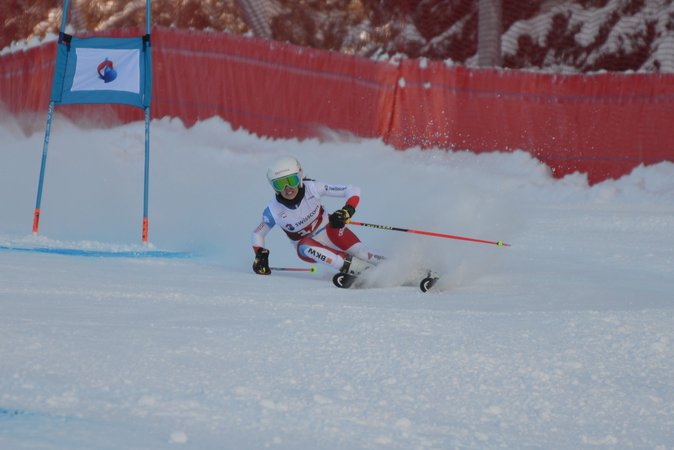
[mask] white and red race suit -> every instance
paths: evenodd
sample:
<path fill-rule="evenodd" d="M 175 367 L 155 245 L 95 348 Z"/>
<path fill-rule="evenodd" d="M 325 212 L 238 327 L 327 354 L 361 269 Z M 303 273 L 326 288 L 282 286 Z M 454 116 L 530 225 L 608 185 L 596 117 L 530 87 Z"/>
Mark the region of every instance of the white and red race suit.
<path fill-rule="evenodd" d="M 340 270 L 344 264 L 344 258 L 349 254 L 368 262 L 375 264 L 384 258 L 371 250 L 348 228 L 334 228 L 329 224 L 328 213 L 321 204 L 321 196 L 347 198 L 346 203 L 356 209 L 360 199 L 360 188 L 350 185 L 329 184 L 309 179 L 303 179 L 303 183 L 294 199 L 288 200 L 277 194 L 263 211 L 261 223 L 252 232 L 252 243 L 254 251 L 265 246 L 265 237 L 273 227 L 278 225 L 286 234 L 296 249 L 298 255 L 303 261 L 316 262 L 328 265 L 335 269 Z"/>

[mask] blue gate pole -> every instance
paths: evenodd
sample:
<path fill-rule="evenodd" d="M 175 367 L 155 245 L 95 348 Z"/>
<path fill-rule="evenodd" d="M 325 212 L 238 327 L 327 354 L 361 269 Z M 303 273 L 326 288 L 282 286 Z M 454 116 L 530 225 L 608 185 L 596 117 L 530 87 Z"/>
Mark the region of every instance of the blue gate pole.
<path fill-rule="evenodd" d="M 151 25 L 151 0 L 147 0 L 146 3 L 146 34 L 150 35 Z"/>
<path fill-rule="evenodd" d="M 49 105 L 46 128 L 43 144 L 43 149 L 40 173 L 39 178 L 35 212 L 34 211 L 33 234 L 38 234 L 40 211 L 42 194 L 46 164 L 48 147 L 54 107 L 54 102 L 50 101 Z"/>
<path fill-rule="evenodd" d="M 67 21 L 67 17 L 69 6 L 69 0 L 65 0 L 64 5 L 63 11 L 61 28 L 60 32 L 65 32 L 65 29 Z"/>
<path fill-rule="evenodd" d="M 143 215 L 142 238 L 144 244 L 148 244 L 148 230 L 149 226 L 148 211 L 149 171 L 149 165 L 150 151 L 149 142 L 150 136 L 149 132 L 150 122 L 150 108 L 148 106 L 144 108 L 145 112 L 145 160 L 144 183 L 144 198 Z"/>
<path fill-rule="evenodd" d="M 43 143 L 43 148 L 40 173 L 39 178 L 37 196 L 33 224 L 33 234 L 36 235 L 38 233 L 39 225 L 41 202 L 46 166 L 48 147 L 55 104 L 53 100 L 50 100 L 48 111 L 45 135 Z M 62 17 L 61 28 L 62 34 L 65 30 L 69 5 L 69 0 L 65 0 Z"/>
<path fill-rule="evenodd" d="M 149 183 L 149 169 L 150 147 L 150 108 L 149 104 L 144 108 L 145 114 L 145 159 L 144 182 L 144 198 L 143 213 L 142 236 L 142 241 L 146 246 L 148 243 L 149 221 L 148 215 L 149 203 L 148 199 Z M 149 37 L 151 28 L 151 0 L 146 0 L 146 33 Z"/>

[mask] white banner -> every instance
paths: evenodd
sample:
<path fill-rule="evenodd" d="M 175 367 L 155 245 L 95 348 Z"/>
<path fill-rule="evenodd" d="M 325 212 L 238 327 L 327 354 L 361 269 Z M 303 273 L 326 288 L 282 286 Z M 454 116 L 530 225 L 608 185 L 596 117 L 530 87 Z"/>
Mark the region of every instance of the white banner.
<path fill-rule="evenodd" d="M 103 90 L 126 91 L 134 93 L 140 93 L 140 49 L 110 49 L 88 48 L 76 48 L 76 67 L 71 91 L 90 91 Z"/>

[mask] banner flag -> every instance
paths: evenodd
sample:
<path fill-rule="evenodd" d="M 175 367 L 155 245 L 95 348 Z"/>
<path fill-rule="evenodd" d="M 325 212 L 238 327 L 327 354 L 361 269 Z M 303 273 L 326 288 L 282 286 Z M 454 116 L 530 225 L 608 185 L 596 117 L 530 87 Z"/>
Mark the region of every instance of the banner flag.
<path fill-rule="evenodd" d="M 69 0 L 64 0 L 64 4 L 46 125 L 33 225 L 33 234 L 38 232 L 48 147 L 55 105 L 78 104 L 125 104 L 144 109 L 145 120 L 145 161 L 142 240 L 147 245 L 149 224 L 148 213 L 150 137 L 150 108 L 152 85 L 151 50 L 150 34 L 151 24 L 151 0 L 146 0 L 146 34 L 140 37 L 120 38 L 91 37 L 81 38 L 65 33 L 68 12 Z"/>
<path fill-rule="evenodd" d="M 142 108 L 149 107 L 151 98 L 151 61 L 149 36 L 128 38 L 80 38 L 61 33 L 58 48 L 51 95 L 51 100 L 56 104 L 100 104 L 105 103 L 126 104 Z"/>

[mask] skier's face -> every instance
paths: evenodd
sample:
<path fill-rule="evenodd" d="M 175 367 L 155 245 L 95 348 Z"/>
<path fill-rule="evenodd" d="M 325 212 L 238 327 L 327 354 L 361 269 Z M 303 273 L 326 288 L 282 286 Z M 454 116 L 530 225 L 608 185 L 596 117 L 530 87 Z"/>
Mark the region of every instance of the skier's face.
<path fill-rule="evenodd" d="M 299 189 L 299 187 L 295 187 L 293 188 L 289 186 L 285 186 L 281 192 L 280 193 L 282 197 L 288 200 L 292 200 L 297 196 Z"/>
<path fill-rule="evenodd" d="M 294 173 L 275 179 L 271 181 L 272 187 L 284 198 L 288 200 L 293 200 L 297 195 L 299 191 L 299 187 L 301 186 L 301 177 L 299 173 Z"/>

